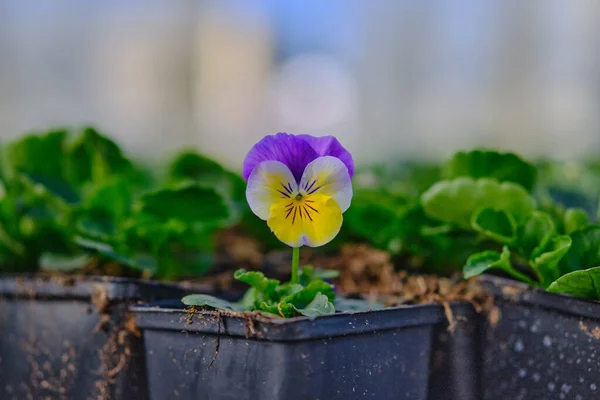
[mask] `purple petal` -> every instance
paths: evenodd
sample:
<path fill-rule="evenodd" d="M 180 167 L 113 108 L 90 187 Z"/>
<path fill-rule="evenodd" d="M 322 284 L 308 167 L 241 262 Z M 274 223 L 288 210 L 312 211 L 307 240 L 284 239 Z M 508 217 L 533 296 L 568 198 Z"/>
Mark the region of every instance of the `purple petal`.
<path fill-rule="evenodd" d="M 309 143 L 319 156 L 332 156 L 341 160 L 347 166 L 350 177 L 352 178 L 354 173 L 354 164 L 352 156 L 340 143 L 335 137 L 331 136 L 316 137 L 304 134 L 297 136 Z"/>
<path fill-rule="evenodd" d="M 265 137 L 255 144 L 249 152 L 246 157 L 243 164 L 243 176 L 246 181 L 258 164 L 264 161 L 274 160 L 279 161 L 286 165 L 292 173 L 297 182 L 299 182 L 306 166 L 312 161 L 318 157 L 317 153 L 308 142 L 297 136 L 284 133 L 278 133 L 275 135 L 270 135 Z"/>

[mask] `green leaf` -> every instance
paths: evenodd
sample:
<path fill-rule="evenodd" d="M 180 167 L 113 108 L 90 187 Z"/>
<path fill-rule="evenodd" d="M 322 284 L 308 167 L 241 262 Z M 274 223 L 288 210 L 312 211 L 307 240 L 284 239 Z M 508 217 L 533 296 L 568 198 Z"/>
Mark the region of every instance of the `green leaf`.
<path fill-rule="evenodd" d="M 538 193 L 536 199 L 538 203 L 537 210 L 548 214 L 552 220 L 557 234 L 566 234 L 566 230 L 564 224 L 564 218 L 565 210 L 562 206 L 555 202 L 547 195 Z"/>
<path fill-rule="evenodd" d="M 594 300 L 600 300 L 600 267 L 594 267 L 589 269 L 571 272 L 564 275 L 559 278 L 549 286 L 547 290 L 554 293 L 567 294 L 578 297 Z"/>
<path fill-rule="evenodd" d="M 68 198 L 52 190 L 46 185 L 37 181 L 33 180 L 31 176 L 25 174 L 17 173 L 12 184 L 20 186 L 18 190 L 22 201 L 29 207 L 33 208 L 37 206 L 47 210 L 51 213 L 55 214 L 55 218 L 64 218 L 72 213 L 73 206 Z"/>
<path fill-rule="evenodd" d="M 338 270 L 316 269 L 311 265 L 308 265 L 301 268 L 299 275 L 299 279 L 301 284 L 305 286 L 311 282 L 317 280 L 334 279 L 339 277 L 340 271 Z"/>
<path fill-rule="evenodd" d="M 522 186 L 509 182 L 499 183 L 494 180 L 484 178 L 476 180 L 464 176 L 450 181 L 441 181 L 435 184 L 421 196 L 421 204 L 425 213 L 430 217 L 445 222 L 455 224 L 466 229 L 470 229 L 472 216 L 482 208 L 489 208 L 499 211 L 503 211 L 512 216 L 518 224 L 529 216 L 534 210 L 535 202 Z"/>
<path fill-rule="evenodd" d="M 93 213 L 107 216 L 115 221 L 119 221 L 123 220 L 130 214 L 133 196 L 129 182 L 125 179 L 121 178 L 117 178 L 102 183 L 94 188 L 83 201 L 83 207 L 88 211 Z"/>
<path fill-rule="evenodd" d="M 81 216 L 77 219 L 76 226 L 77 232 L 84 237 L 86 237 L 103 242 L 111 242 L 116 239 L 116 234 L 117 234 L 115 225 L 112 220 L 105 218 L 96 218 L 85 216 Z"/>
<path fill-rule="evenodd" d="M 263 292 L 270 291 L 274 291 L 277 286 L 279 285 L 280 281 L 272 279 L 266 278 L 262 272 L 258 271 L 247 271 L 243 269 L 239 269 L 235 271 L 234 276 L 235 279 L 248 284 L 253 287 L 258 291 Z"/>
<path fill-rule="evenodd" d="M 325 295 L 321 293 L 317 293 L 314 298 L 306 307 L 301 309 L 297 309 L 298 312 L 303 315 L 308 317 L 313 318 L 324 315 L 330 315 L 335 313 L 335 307 L 333 303 L 329 301 L 329 298 Z"/>
<path fill-rule="evenodd" d="M 325 281 L 318 280 L 311 282 L 305 287 L 301 290 L 297 292 L 285 297 L 283 301 L 293 304 L 297 309 L 305 308 L 315 297 L 317 293 L 321 293 L 325 295 L 332 303 L 335 299 L 335 295 L 333 291 L 333 286 Z"/>
<path fill-rule="evenodd" d="M 276 296 L 278 299 L 282 299 L 292 295 L 302 290 L 303 290 L 304 286 L 300 284 L 288 282 L 282 284 L 278 286 L 277 287 L 275 291 L 276 292 Z"/>
<path fill-rule="evenodd" d="M 398 227 L 401 222 L 400 216 L 406 208 L 406 199 L 379 190 L 375 191 L 363 190 L 358 189 L 355 194 L 352 201 L 352 206 L 344 214 L 344 222 L 343 229 L 354 237 L 365 240 L 380 248 L 388 249 L 391 242 L 398 237 Z"/>
<path fill-rule="evenodd" d="M 440 274 L 451 274 L 461 269 L 469 255 L 480 250 L 475 232 L 460 230 L 454 225 L 447 223 L 440 226 L 439 222 L 428 217 L 420 205 L 416 204 L 403 214 L 397 233 L 401 238 L 399 245 L 403 254 L 411 257 L 414 266 L 420 268 L 425 272 Z"/>
<path fill-rule="evenodd" d="M 6 230 L 1 224 L 0 226 L 0 247 L 1 247 L 15 255 L 20 256 L 25 256 L 26 251 L 26 247 L 20 242 L 14 239 Z"/>
<path fill-rule="evenodd" d="M 563 235 L 554 237 L 545 250 L 530 263 L 540 280 L 540 282 L 543 287 L 547 287 L 550 283 L 558 278 L 561 273 L 558 265 L 571 246 L 572 242 L 571 238 L 567 235 Z"/>
<path fill-rule="evenodd" d="M 521 254 L 530 259 L 533 259 L 542 253 L 556 232 L 554 224 L 551 217 L 547 213 L 540 211 L 534 211 L 518 228 L 518 233 L 517 246 Z"/>
<path fill-rule="evenodd" d="M 239 300 L 235 303 L 237 307 L 245 311 L 249 311 L 253 310 L 255 303 L 256 294 L 256 290 L 254 287 L 250 287 L 245 293 L 240 300 Z"/>
<path fill-rule="evenodd" d="M 463 276 L 466 279 L 479 275 L 491 269 L 495 269 L 502 270 L 509 274 L 515 278 L 534 286 L 537 286 L 536 282 L 523 273 L 514 268 L 511 263 L 511 253 L 508 247 L 504 246 L 501 254 L 495 251 L 486 251 L 474 254 L 469 257 L 463 269 Z"/>
<path fill-rule="evenodd" d="M 127 238 L 126 242 L 129 244 L 138 240 L 145 240 L 155 245 L 164 244 L 171 239 L 184 239 L 191 233 L 187 221 L 172 219 L 165 220 L 153 215 L 141 213 L 136 213 L 129 218 L 122 224 L 121 229 Z M 204 242 L 196 240 L 196 237 L 192 237 L 196 246 L 200 246 Z"/>
<path fill-rule="evenodd" d="M 137 206 L 137 212 L 148 214 L 162 220 L 174 219 L 188 223 L 198 222 L 207 225 L 215 224 L 228 218 L 229 214 L 229 209 L 225 204 L 223 199 L 214 189 L 201 186 L 191 183 L 184 183 L 145 194 L 139 200 Z"/>
<path fill-rule="evenodd" d="M 571 233 L 572 244 L 570 248 L 563 258 L 560 263 L 560 267 L 562 274 L 574 271 L 588 269 L 600 265 L 600 226 L 591 226 Z"/>
<path fill-rule="evenodd" d="M 6 146 L 3 158 L 4 162 L 4 170 L 11 177 L 17 172 L 25 173 L 31 175 L 49 178 L 63 179 L 63 151 L 65 140 L 68 133 L 64 130 L 57 130 L 39 135 L 29 135 L 11 142 Z"/>
<path fill-rule="evenodd" d="M 474 254 L 469 257 L 463 269 L 463 275 L 466 280 L 474 276 L 480 275 L 490 269 L 498 269 L 506 271 L 511 270 L 512 266 L 510 263 L 510 252 L 506 245 L 501 253 L 494 251 L 486 251 Z"/>
<path fill-rule="evenodd" d="M 269 304 L 277 302 L 280 296 L 277 291 L 280 281 L 272 279 L 266 278 L 262 272 L 258 271 L 247 271 L 243 269 L 238 269 L 234 274 L 234 278 L 249 285 L 254 288 L 254 299 L 255 305 L 259 305 L 263 302 L 267 302 Z"/>
<path fill-rule="evenodd" d="M 433 226 L 425 225 L 421 226 L 419 233 L 423 236 L 428 237 L 432 237 L 450 234 L 454 228 L 451 224 L 444 224 L 442 225 Z"/>
<path fill-rule="evenodd" d="M 513 242 L 516 237 L 516 224 L 512 216 L 501 210 L 497 211 L 490 208 L 485 208 L 473 215 L 471 224 L 473 229 L 500 243 L 509 244 Z"/>
<path fill-rule="evenodd" d="M 246 311 L 237 303 L 231 302 L 208 295 L 202 294 L 194 294 L 183 297 L 181 300 L 186 306 L 208 307 L 216 309 L 232 311 L 237 312 Z"/>
<path fill-rule="evenodd" d="M 39 263 L 40 268 L 44 270 L 64 271 L 66 272 L 81 269 L 87 265 L 91 261 L 91 257 L 87 254 L 68 255 L 48 253 L 44 253 L 40 256 Z"/>
<path fill-rule="evenodd" d="M 484 178 L 494 178 L 500 182 L 512 182 L 520 185 L 530 192 L 535 184 L 537 172 L 534 166 L 512 153 L 501 153 L 494 151 L 473 150 L 469 152 L 458 152 L 445 165 L 443 169 L 443 174 L 446 178 L 451 179 L 462 177 L 470 177 L 475 179 Z"/>
<path fill-rule="evenodd" d="M 94 182 L 94 184 L 99 184 L 111 177 L 117 175 L 129 174 L 133 170 L 131 162 L 122 153 L 118 145 L 107 137 L 101 134 L 92 128 L 84 128 L 80 133 L 67 144 L 66 153 L 66 158 L 67 164 L 66 173 L 70 182 L 80 186 L 88 182 Z"/>
<path fill-rule="evenodd" d="M 265 302 L 261 302 L 258 307 L 258 310 L 273 314 L 285 318 L 290 318 L 298 315 L 298 310 L 292 304 L 283 302 L 278 303 L 269 305 Z"/>
<path fill-rule="evenodd" d="M 108 244 L 97 241 L 92 240 L 81 237 L 75 237 L 75 242 L 85 249 L 94 250 L 102 254 L 107 254 L 113 252 L 114 250 L 112 246 Z"/>
<path fill-rule="evenodd" d="M 21 248 L 24 260 L 37 266 L 40 254 L 44 252 L 64 254 L 71 254 L 74 249 L 71 238 L 74 226 L 73 221 L 74 206 L 65 199 L 53 192 L 46 186 L 31 179 L 28 175 L 16 171 L 8 188 L 9 192 L 1 202 L 4 216 L 3 223 L 6 235 L 0 239 L 11 238 L 22 246 L 11 247 L 15 250 Z"/>
<path fill-rule="evenodd" d="M 187 151 L 178 155 L 176 159 L 171 164 L 169 168 L 169 174 L 172 180 L 191 180 L 210 185 L 219 185 L 225 174 L 225 169 L 219 164 L 213 160 L 192 151 Z"/>
<path fill-rule="evenodd" d="M 119 226 L 118 235 L 119 240 L 113 243 L 129 254 L 150 254 L 155 260 L 158 266 L 157 277 L 161 279 L 173 279 L 178 277 L 203 274 L 211 267 L 214 250 L 213 228 L 207 229 L 200 224 L 191 224 L 187 221 L 171 219 L 165 221 L 154 216 L 141 213 L 136 213 Z"/>
<path fill-rule="evenodd" d="M 209 271 L 213 263 L 213 259 L 212 254 L 192 248 L 186 248 L 181 250 L 176 247 L 174 248 L 167 244 L 154 253 L 150 253 L 157 266 L 156 277 L 163 280 L 172 280 L 183 277 L 203 275 Z"/>
<path fill-rule="evenodd" d="M 340 271 L 338 270 L 324 269 L 316 268 L 315 270 L 314 268 L 312 280 L 322 279 L 323 280 L 330 280 L 338 278 L 340 275 Z"/>
<path fill-rule="evenodd" d="M 78 203 L 80 199 L 80 195 L 76 192 L 76 188 L 73 187 L 59 177 L 51 177 L 35 174 L 31 174 L 24 172 L 15 172 L 11 185 L 13 191 L 32 191 L 28 194 L 21 192 L 20 194 L 30 195 L 32 193 L 39 194 L 43 191 L 46 196 L 52 196 L 64 203 L 69 205 Z M 22 185 L 17 190 L 16 187 L 18 184 Z"/>
<path fill-rule="evenodd" d="M 148 255 L 142 254 L 132 257 L 121 253 L 117 251 L 109 244 L 89 239 L 84 238 L 80 236 L 76 236 L 73 241 L 84 249 L 95 251 L 108 259 L 116 262 L 122 265 L 141 270 L 145 270 L 154 273 L 157 271 L 157 266 L 155 260 Z"/>
<path fill-rule="evenodd" d="M 311 282 L 305 287 L 298 285 L 285 284 L 280 287 L 270 296 L 264 296 L 262 301 L 260 295 L 257 302 L 259 310 L 281 316 L 286 318 L 295 316 L 299 314 L 310 316 L 316 316 L 321 314 L 336 312 L 332 303 L 335 299 L 332 285 L 320 280 Z M 264 287 L 269 284 L 263 280 L 265 279 L 260 273 L 251 275 L 247 272 L 242 276 L 255 283 L 257 292 L 260 291 L 259 287 Z M 314 301 L 320 294 L 324 298 Z"/>
<path fill-rule="evenodd" d="M 564 220 L 564 224 L 566 233 L 569 234 L 577 230 L 583 229 L 589 225 L 589 219 L 588 215 L 584 209 L 578 208 L 569 208 L 565 211 Z"/>
<path fill-rule="evenodd" d="M 170 179 L 174 182 L 192 181 L 203 186 L 215 189 L 219 194 L 223 196 L 227 204 L 231 206 L 232 216 L 231 214 L 232 222 L 238 223 L 245 212 L 250 212 L 246 199 L 245 193 L 246 189 L 246 183 L 240 175 L 231 172 L 227 170 L 215 161 L 192 151 L 187 151 L 180 154 L 171 164 L 169 170 Z"/>

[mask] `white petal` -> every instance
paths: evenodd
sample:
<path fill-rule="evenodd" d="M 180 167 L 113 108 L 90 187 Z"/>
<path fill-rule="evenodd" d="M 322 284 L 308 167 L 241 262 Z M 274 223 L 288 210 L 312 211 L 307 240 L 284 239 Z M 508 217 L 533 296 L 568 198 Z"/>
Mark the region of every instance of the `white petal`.
<path fill-rule="evenodd" d="M 296 181 L 288 167 L 281 162 L 271 160 L 262 162 L 256 166 L 249 177 L 246 192 L 247 201 L 251 209 L 257 216 L 263 220 L 268 220 L 270 213 L 270 207 L 288 196 L 291 200 L 298 193 L 298 189 Z"/>
<path fill-rule="evenodd" d="M 349 208 L 353 194 L 351 180 L 347 167 L 340 159 L 330 156 L 324 156 L 316 159 L 307 165 L 302 177 L 299 187 L 300 192 L 307 195 L 314 193 L 320 193 L 331 197 L 336 201 L 342 212 L 344 212 Z"/>

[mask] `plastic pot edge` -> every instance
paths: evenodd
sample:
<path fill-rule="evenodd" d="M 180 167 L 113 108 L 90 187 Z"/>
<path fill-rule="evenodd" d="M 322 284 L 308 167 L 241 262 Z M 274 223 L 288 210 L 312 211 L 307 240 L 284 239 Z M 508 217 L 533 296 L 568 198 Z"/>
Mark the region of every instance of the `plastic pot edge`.
<path fill-rule="evenodd" d="M 302 317 L 297 317 L 289 319 L 275 318 L 271 319 L 253 319 L 242 316 L 221 314 L 217 311 L 201 311 L 194 314 L 190 325 L 190 316 L 186 310 L 176 309 L 167 309 L 139 306 L 131 307 L 130 310 L 135 313 L 137 327 L 144 329 L 150 329 L 171 330 L 219 335 L 250 337 L 259 340 L 284 341 L 296 341 L 357 334 L 369 332 L 413 326 L 436 324 L 446 319 L 443 308 L 440 304 L 400 306 L 377 310 L 342 313 L 314 318 Z"/>
<path fill-rule="evenodd" d="M 490 275 L 482 275 L 479 280 L 483 287 L 491 292 L 493 295 L 514 303 L 521 303 L 558 311 L 565 314 L 596 319 L 600 319 L 600 302 L 596 301 L 579 298 L 567 295 L 547 292 L 542 289 L 532 287 L 522 282 Z"/>

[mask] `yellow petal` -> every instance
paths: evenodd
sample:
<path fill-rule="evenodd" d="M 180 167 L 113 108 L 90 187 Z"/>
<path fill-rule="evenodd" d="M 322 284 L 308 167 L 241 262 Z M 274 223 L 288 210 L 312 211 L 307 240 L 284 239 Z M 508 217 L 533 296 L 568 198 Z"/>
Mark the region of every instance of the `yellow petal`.
<path fill-rule="evenodd" d="M 341 208 L 334 199 L 325 195 L 316 193 L 298 200 L 294 199 L 287 199 L 279 201 L 271 206 L 267 224 L 279 240 L 292 247 L 298 247 L 305 245 L 312 247 L 322 246 L 332 240 L 340 230 L 343 220 Z"/>

